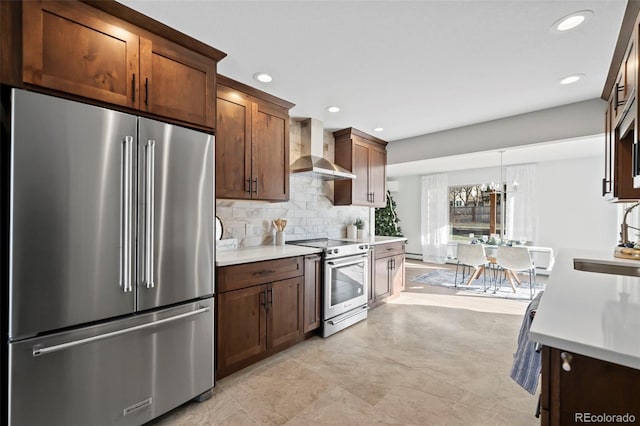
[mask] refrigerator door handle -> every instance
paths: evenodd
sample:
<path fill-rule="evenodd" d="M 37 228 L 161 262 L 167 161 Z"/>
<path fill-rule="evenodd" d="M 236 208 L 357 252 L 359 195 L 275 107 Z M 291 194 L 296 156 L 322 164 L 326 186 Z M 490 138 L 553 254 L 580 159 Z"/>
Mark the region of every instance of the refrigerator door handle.
<path fill-rule="evenodd" d="M 121 185 L 120 234 L 120 281 L 119 286 L 126 292 L 132 292 L 132 284 L 131 280 L 132 276 L 131 251 L 132 235 L 132 211 L 133 195 L 132 191 L 133 165 L 132 161 L 134 140 L 133 136 L 125 136 L 121 146 L 121 154 L 122 158 L 121 165 Z"/>
<path fill-rule="evenodd" d="M 33 346 L 33 357 L 36 357 L 63 350 L 77 346 L 105 339 L 114 337 L 133 332 L 157 326 L 197 315 L 207 312 L 211 309 L 209 306 L 205 306 L 193 311 L 184 313 L 170 317 L 123 329 L 90 337 L 56 345 L 45 347 L 39 345 Z"/>
<path fill-rule="evenodd" d="M 146 173 L 145 180 L 146 186 L 145 193 L 145 231 L 144 264 L 144 273 L 143 282 L 146 288 L 154 288 L 153 258 L 154 248 L 154 201 L 154 196 L 155 140 L 148 140 L 145 147 L 146 163 Z"/>

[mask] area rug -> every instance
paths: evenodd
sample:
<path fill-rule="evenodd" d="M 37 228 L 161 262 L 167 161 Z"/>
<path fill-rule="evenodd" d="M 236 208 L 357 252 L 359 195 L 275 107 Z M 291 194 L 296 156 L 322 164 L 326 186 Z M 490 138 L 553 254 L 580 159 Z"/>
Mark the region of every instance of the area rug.
<path fill-rule="evenodd" d="M 486 292 L 482 273 L 479 279 L 475 279 L 468 286 L 466 283 L 470 274 L 466 274 L 463 281 L 461 267 L 457 278 L 458 282 L 457 287 L 454 284 L 455 270 L 443 269 L 437 269 L 418 276 L 410 280 L 418 283 L 439 286 L 454 289 L 463 294 L 486 297 L 496 297 L 510 299 L 530 301 L 530 289 L 528 280 L 524 280 L 522 275 L 518 275 L 521 281 L 521 285 L 516 285 L 516 292 L 514 293 L 508 281 L 503 281 L 499 278 L 495 284 L 488 273 L 486 279 Z M 534 290 L 534 296 L 546 286 L 542 283 L 536 283 Z"/>

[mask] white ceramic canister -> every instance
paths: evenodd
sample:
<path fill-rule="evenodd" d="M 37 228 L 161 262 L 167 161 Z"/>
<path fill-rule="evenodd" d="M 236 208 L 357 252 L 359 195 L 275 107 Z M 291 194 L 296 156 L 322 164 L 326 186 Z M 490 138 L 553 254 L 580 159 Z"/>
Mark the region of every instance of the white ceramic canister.
<path fill-rule="evenodd" d="M 346 238 L 349 239 L 356 239 L 357 233 L 357 229 L 355 225 L 353 224 L 348 224 L 346 228 L 347 234 Z"/>

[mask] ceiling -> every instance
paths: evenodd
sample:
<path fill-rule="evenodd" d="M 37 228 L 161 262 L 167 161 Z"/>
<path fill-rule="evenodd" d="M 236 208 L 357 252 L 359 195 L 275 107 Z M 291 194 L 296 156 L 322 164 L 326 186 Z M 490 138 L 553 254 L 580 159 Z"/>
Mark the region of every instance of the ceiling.
<path fill-rule="evenodd" d="M 292 117 L 312 117 L 322 120 L 327 130 L 355 127 L 369 134 L 374 127 L 384 127 L 376 136 L 391 141 L 599 97 L 603 87 L 627 0 L 477 1 L 194 1 L 119 0 L 124 4 L 227 53 L 217 68 L 220 73 L 295 103 L 291 113 Z M 561 17 L 586 8 L 595 13 L 586 25 L 562 34 L 552 33 L 549 28 Z M 577 73 L 586 75 L 579 83 L 565 86 L 558 84 L 562 78 Z M 253 81 L 252 75 L 258 71 L 269 72 L 274 80 L 268 84 Z M 325 108 L 331 105 L 340 106 L 340 113 L 328 113 Z"/>

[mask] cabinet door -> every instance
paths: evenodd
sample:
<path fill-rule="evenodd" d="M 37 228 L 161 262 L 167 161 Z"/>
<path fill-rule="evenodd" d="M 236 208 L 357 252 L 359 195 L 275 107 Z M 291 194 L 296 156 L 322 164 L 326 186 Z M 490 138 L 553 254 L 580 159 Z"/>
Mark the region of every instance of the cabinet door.
<path fill-rule="evenodd" d="M 374 285 L 376 276 L 375 273 L 374 248 L 370 248 L 368 255 L 369 275 L 369 281 L 367 290 L 368 292 L 368 303 L 370 307 L 374 301 Z"/>
<path fill-rule="evenodd" d="M 404 279 L 404 255 L 396 255 L 391 258 L 392 265 L 391 263 L 390 277 L 392 293 L 396 294 L 404 290 L 405 286 Z"/>
<path fill-rule="evenodd" d="M 251 168 L 251 109 L 252 103 L 245 98 L 238 95 L 229 89 L 218 87 L 216 131 L 216 198 L 246 199 L 251 198 L 251 184 L 250 180 Z"/>
<path fill-rule="evenodd" d="M 212 60 L 159 37 L 151 39 L 142 38 L 140 42 L 140 61 L 142 110 L 155 114 L 214 129 L 215 125 L 215 85 L 216 63 Z"/>
<path fill-rule="evenodd" d="M 252 106 L 252 170 L 251 174 L 252 182 L 252 198 L 256 199 L 274 201 L 285 201 L 289 199 L 289 134 L 288 115 L 283 111 L 255 102 Z"/>
<path fill-rule="evenodd" d="M 269 348 L 277 348 L 281 346 L 288 346 L 301 340 L 303 335 L 303 289 L 304 281 L 302 276 L 294 278 L 275 282 L 268 285 L 267 296 L 267 306 L 268 316 L 267 320 L 268 328 L 267 334 Z"/>
<path fill-rule="evenodd" d="M 371 195 L 371 200 L 372 206 L 379 207 L 384 207 L 386 204 L 386 152 L 387 151 L 371 147 L 369 151 L 370 158 L 369 165 L 369 191 Z"/>
<path fill-rule="evenodd" d="M 321 323 L 322 292 L 321 259 L 319 255 L 305 256 L 304 277 L 304 334 L 319 328 Z"/>
<path fill-rule="evenodd" d="M 390 269 L 391 265 L 390 258 L 386 256 L 386 258 L 377 259 L 375 262 L 374 294 L 374 301 L 387 297 L 391 294 Z"/>
<path fill-rule="evenodd" d="M 371 198 L 369 188 L 369 146 L 355 142 L 353 144 L 353 164 L 352 171 L 356 176 L 352 183 L 352 205 L 371 205 Z"/>
<path fill-rule="evenodd" d="M 217 313 L 217 375 L 222 376 L 227 374 L 240 364 L 265 351 L 267 347 L 266 318 L 265 302 L 267 285 L 262 285 L 218 294 L 217 299 L 218 306 Z"/>
<path fill-rule="evenodd" d="M 605 155 L 604 162 L 605 160 L 604 176 L 602 184 L 602 195 L 605 196 L 612 197 L 613 185 L 613 168 L 614 150 L 612 126 L 613 112 L 613 96 L 609 98 L 608 107 L 605 113 Z"/>
<path fill-rule="evenodd" d="M 640 394 L 640 370 L 635 369 L 573 353 L 566 352 L 553 348 L 543 347 L 543 355 L 542 366 L 550 366 L 546 372 L 543 368 L 543 393 L 542 397 L 543 407 L 549 409 L 549 425 L 565 425 L 583 423 L 576 420 L 576 414 L 583 413 L 622 415 L 628 413 L 640 419 L 640 406 L 637 399 Z M 563 361 L 561 353 L 570 355 L 570 371 L 565 371 L 562 367 Z"/>
<path fill-rule="evenodd" d="M 138 108 L 137 83 L 139 63 L 139 37 L 117 25 L 117 20 L 94 8 L 79 2 L 28 1 L 22 3 L 23 11 L 23 82 L 32 84 L 117 105 Z"/>

